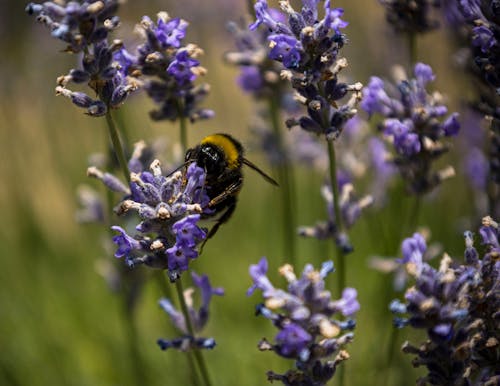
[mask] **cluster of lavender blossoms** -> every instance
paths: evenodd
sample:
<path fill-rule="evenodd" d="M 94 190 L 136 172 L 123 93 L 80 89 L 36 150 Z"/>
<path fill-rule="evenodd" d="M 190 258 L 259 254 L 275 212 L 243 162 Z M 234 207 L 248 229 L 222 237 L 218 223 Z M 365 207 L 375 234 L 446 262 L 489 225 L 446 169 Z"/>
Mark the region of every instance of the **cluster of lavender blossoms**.
<path fill-rule="evenodd" d="M 500 79 L 500 8 L 498 1 L 464 0 L 455 5 L 455 13 L 459 13 L 459 25 L 467 41 L 467 46 L 470 50 L 470 63 L 468 69 L 473 76 L 474 88 L 477 94 L 476 100 L 473 104 L 473 108 L 488 119 L 490 128 L 488 146 L 486 152 L 489 163 L 487 192 L 489 203 L 489 213 L 495 216 L 500 216 L 500 205 L 498 204 L 500 195 Z"/>
<path fill-rule="evenodd" d="M 159 301 L 160 307 L 169 315 L 173 324 L 184 336 L 172 339 L 158 339 L 157 343 L 162 350 L 173 348 L 183 351 L 195 349 L 211 349 L 215 347 L 215 340 L 211 338 L 196 337 L 191 335 L 187 324 L 184 315 L 174 307 L 170 300 L 164 298 Z M 188 310 L 189 317 L 193 333 L 197 333 L 201 332 L 207 323 L 209 318 L 209 306 L 213 295 L 221 296 L 224 295 L 224 290 L 219 287 L 215 288 L 211 286 L 208 276 L 204 275 L 199 276 L 195 272 L 191 271 L 191 275 L 193 283 L 199 289 L 201 300 L 201 304 L 198 310 L 194 309 L 193 293 L 196 291 L 192 288 L 187 289 L 183 294 Z"/>
<path fill-rule="evenodd" d="M 499 92 L 500 86 L 500 24 L 499 20 L 500 14 L 500 7 L 497 1 L 467 0 L 462 0 L 458 7 L 461 12 L 463 17 L 472 27 L 471 34 L 474 60 L 485 80 Z"/>
<path fill-rule="evenodd" d="M 355 106 L 361 97 L 362 84 L 358 83 L 351 85 L 339 81 L 338 76 L 341 70 L 347 66 L 347 59 L 337 57 L 346 40 L 340 30 L 348 24 L 341 19 L 344 10 L 337 8 L 331 9 L 329 0 L 324 1 L 324 17 L 318 21 L 318 9 L 319 0 L 304 0 L 301 12 L 295 11 L 288 1 L 279 1 L 283 14 L 276 13 L 279 11 L 269 9 L 266 0 L 258 0 L 255 5 L 256 21 L 249 26 L 252 31 L 263 25 L 269 30 L 268 38 L 270 49 L 269 58 L 282 63 L 285 68 L 281 73 L 282 77 L 289 80 L 296 93 L 294 98 L 307 107 L 307 115 L 287 120 L 287 127 L 299 126 L 305 130 L 319 135 L 323 135 L 329 140 L 334 140 L 341 132 L 345 124 L 356 112 Z M 345 104 L 338 107 L 338 102 L 350 92 L 354 92 Z M 287 18 L 287 22 L 282 21 Z"/>
<path fill-rule="evenodd" d="M 196 225 L 203 214 L 208 211 L 207 206 L 209 199 L 204 190 L 205 172 L 194 163 L 189 165 L 185 173 L 179 171 L 165 176 L 157 159 L 150 164 L 150 171 L 142 170 L 142 163 L 133 157 L 129 163 L 131 174 L 131 180 L 129 188 L 112 174 L 104 172 L 95 167 L 88 168 L 88 175 L 100 179 L 110 190 L 124 195 L 124 199 L 114 210 L 120 216 L 132 211 L 136 211 L 142 221 L 136 226 L 133 237 L 119 225 L 111 228 L 119 233 L 112 240 L 118 247 L 114 255 L 119 258 L 124 257 L 128 266 L 143 264 L 154 268 L 167 269 L 171 280 L 175 281 L 183 271 L 188 269 L 189 261 L 198 257 L 198 245 L 206 238 L 206 231 Z"/>
<path fill-rule="evenodd" d="M 208 96 L 209 88 L 207 84 L 194 85 L 195 80 L 206 72 L 197 59 L 204 51 L 194 44 L 181 45 L 189 23 L 179 18 L 170 18 L 166 12 L 159 12 L 156 23 L 147 16 L 143 17 L 140 26 L 145 42 L 138 47 L 136 56 L 124 50 L 122 54 L 124 58 L 129 58 L 131 67 L 137 69 L 144 78 L 142 86 L 158 107 L 149 114 L 153 120 L 175 120 L 179 118 L 188 118 L 193 122 L 199 119 L 205 119 L 213 117 L 214 111 L 197 107 Z"/>
<path fill-rule="evenodd" d="M 321 240 L 326 239 L 333 239 L 345 254 L 352 252 L 353 248 L 346 233 L 339 232 L 335 215 L 332 189 L 330 183 L 325 183 L 320 190 L 327 205 L 327 211 L 328 217 L 327 221 L 318 222 L 316 225 L 308 227 L 304 226 L 297 229 L 300 236 L 313 237 Z M 340 213 L 342 217 L 342 223 L 346 229 L 352 227 L 361 214 L 362 210 L 373 203 L 373 198 L 369 195 L 359 198 L 355 195 L 354 186 L 346 179 L 338 179 L 339 191 L 339 201 Z"/>
<path fill-rule="evenodd" d="M 31 15 L 36 15 L 37 21 L 50 28 L 52 36 L 68 44 L 65 51 L 74 54 L 80 54 L 80 68 L 71 69 L 68 74 L 58 77 L 57 81 L 56 94 L 68 97 L 78 107 L 85 108 L 88 115 L 96 117 L 105 115 L 110 108 L 117 108 L 124 102 L 128 95 L 139 87 L 139 83 L 127 70 L 121 62 L 119 54 L 124 44 L 120 40 L 109 41 L 109 35 L 120 25 L 120 20 L 115 14 L 118 9 L 119 1 L 115 0 L 93 1 L 45 2 L 41 4 L 29 3 L 25 10 Z M 86 93 L 78 91 L 73 91 L 67 88 L 68 83 L 86 84 L 90 87 L 96 97 L 91 97 Z"/>
<path fill-rule="evenodd" d="M 403 352 L 416 355 L 412 365 L 427 367 L 428 374 L 419 380 L 419 384 L 446 385 L 497 385 L 500 381 L 500 344 L 498 333 L 500 322 L 500 225 L 489 217 L 485 217 L 479 231 L 485 251 L 481 258 L 473 243 L 473 235 L 470 231 L 465 232 L 465 262 L 461 264 L 455 262 L 445 253 L 437 270 L 421 259 L 427 245 L 418 234 L 405 240 L 407 255 L 401 262 L 406 264 L 408 272 L 415 278 L 415 285 L 406 290 L 405 303 L 396 300 L 391 303 L 391 311 L 402 316 L 395 318 L 396 327 L 408 326 L 426 330 L 428 339 L 417 347 L 407 342 L 403 346 Z"/>
<path fill-rule="evenodd" d="M 283 374 L 277 374 L 272 371 L 267 372 L 269 382 L 276 380 L 290 386 L 325 385 L 333 376 L 339 363 L 349 358 L 349 354 L 342 348 L 353 340 L 353 334 L 350 330 L 354 329 L 355 321 L 351 319 L 344 320 L 344 317 L 352 317 L 360 308 L 356 290 L 352 288 L 345 288 L 341 299 L 335 301 L 331 299 L 331 293 L 325 289 L 325 277 L 334 270 L 332 261 L 324 263 L 319 271 L 315 270 L 311 264 L 306 265 L 300 278 L 296 277 L 291 265 L 283 265 L 279 271 L 288 282 L 287 291 L 276 288 L 272 285 L 267 276 L 268 264 L 266 258 L 262 258 L 258 264 L 250 266 L 249 270 L 253 283 L 246 295 L 250 295 L 257 289 L 261 290 L 265 302 L 257 306 L 257 313 L 269 319 L 279 331 L 275 337 L 274 344 L 264 339 L 257 345 L 261 351 L 273 351 L 282 357 L 295 360 L 295 368 Z M 341 315 L 340 320 L 333 317 Z"/>
<path fill-rule="evenodd" d="M 447 116 L 448 110 L 442 101 L 442 96 L 436 92 L 429 94 L 426 88 L 428 83 L 436 79 L 431 67 L 422 63 L 417 63 L 414 68 L 414 78 L 401 80 L 396 85 L 388 83 L 378 77 L 371 77 L 369 84 L 363 91 L 363 99 L 360 106 L 371 116 L 378 114 L 384 119 L 378 124 L 379 129 L 387 140 L 392 143 L 395 153 L 391 161 L 396 165 L 407 185 L 409 191 L 415 194 L 422 194 L 431 190 L 445 179 L 454 175 L 454 171 L 451 165 L 439 171 L 432 171 L 432 163 L 448 150 L 447 145 L 440 143 L 443 137 L 455 136 L 459 130 L 458 113 L 453 113 Z"/>
<path fill-rule="evenodd" d="M 250 94 L 257 99 L 276 97 L 280 98 L 285 95 L 285 91 L 287 88 L 288 82 L 280 77 L 282 66 L 268 57 L 269 52 L 268 39 L 270 34 L 270 30 L 262 29 L 256 32 L 248 30 L 246 27 L 240 27 L 235 21 L 228 24 L 228 30 L 234 37 L 236 49 L 225 54 L 225 59 L 228 63 L 239 66 L 241 71 L 237 79 L 237 83 L 243 91 Z M 284 15 L 275 9 L 268 10 L 275 17 L 282 22 L 286 21 Z"/>
<path fill-rule="evenodd" d="M 433 9 L 437 9 L 441 4 L 440 0 L 378 0 L 386 8 L 386 21 L 393 27 L 395 31 L 411 34 L 427 32 L 436 28 L 440 25 L 437 20 L 433 20 L 431 16 Z"/>

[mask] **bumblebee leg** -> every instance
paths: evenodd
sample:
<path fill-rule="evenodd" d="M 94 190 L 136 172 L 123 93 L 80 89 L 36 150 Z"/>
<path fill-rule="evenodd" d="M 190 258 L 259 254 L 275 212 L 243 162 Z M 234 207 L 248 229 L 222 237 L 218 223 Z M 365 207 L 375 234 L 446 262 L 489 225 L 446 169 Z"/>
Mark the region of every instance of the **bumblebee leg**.
<path fill-rule="evenodd" d="M 231 197 L 226 197 L 227 207 L 225 211 L 217 220 L 214 226 L 210 230 L 207 235 L 205 239 L 202 243 L 200 247 L 199 254 L 201 255 L 203 248 L 205 244 L 209 239 L 215 235 L 221 225 L 228 221 L 232 215 L 236 207 L 236 197 L 230 196 Z"/>
<path fill-rule="evenodd" d="M 229 206 L 231 204 L 230 200 L 234 197 L 241 188 L 243 182 L 243 178 L 239 178 L 239 179 L 231 184 L 219 194 L 213 198 L 211 200 L 208 205 L 209 207 L 213 207 L 215 206 L 223 201 L 227 201 Z"/>

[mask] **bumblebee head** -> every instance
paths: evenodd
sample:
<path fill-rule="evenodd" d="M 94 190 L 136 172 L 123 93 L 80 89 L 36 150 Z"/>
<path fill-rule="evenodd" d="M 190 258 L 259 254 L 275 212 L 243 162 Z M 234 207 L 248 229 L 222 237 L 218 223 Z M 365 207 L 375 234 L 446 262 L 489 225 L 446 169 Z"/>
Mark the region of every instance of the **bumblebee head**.
<path fill-rule="evenodd" d="M 196 162 L 197 165 L 202 168 L 206 171 L 207 175 L 219 175 L 225 170 L 226 166 L 226 158 L 222 150 L 216 146 L 212 144 L 200 144 L 194 148 L 187 151 L 185 159 L 185 162 Z"/>
<path fill-rule="evenodd" d="M 205 169 L 208 180 L 215 180 L 228 173 L 232 173 L 232 175 L 241 175 L 241 169 L 244 164 L 256 171 L 270 183 L 277 186 L 277 182 L 275 181 L 256 166 L 244 157 L 244 149 L 240 142 L 228 134 L 219 133 L 205 137 L 200 144 L 186 152 L 185 161 L 184 166 L 191 162 L 195 162 L 200 167 Z"/>

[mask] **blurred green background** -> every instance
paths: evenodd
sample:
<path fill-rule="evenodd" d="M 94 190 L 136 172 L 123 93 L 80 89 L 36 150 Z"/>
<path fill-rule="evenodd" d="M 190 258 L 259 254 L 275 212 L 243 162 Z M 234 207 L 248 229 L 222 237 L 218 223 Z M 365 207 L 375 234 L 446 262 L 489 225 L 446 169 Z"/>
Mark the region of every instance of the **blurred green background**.
<path fill-rule="evenodd" d="M 23 2 L 3 0 L 0 4 L 1 84 L 0 127 L 0 177 L 0 205 L 2 209 L 0 289 L 0 385 L 188 385 L 186 354 L 174 351 L 161 352 L 155 342 L 157 338 L 176 336 L 167 316 L 156 304 L 162 293 L 156 280 L 149 280 L 140 296 L 135 321 L 138 327 L 140 362 L 130 356 L 130 332 L 124 319 L 122 295 L 111 291 L 99 272 L 101 258 L 113 262 L 114 257 L 102 249 L 103 229 L 96 225 L 80 225 L 75 222 L 77 186 L 88 182 L 85 174 L 89 154 L 105 150 L 106 129 L 104 120 L 87 117 L 67 100 L 54 95 L 55 79 L 73 67 L 75 58 L 61 53 L 62 43 L 51 38 L 47 30 L 25 14 Z M 277 190 L 249 171 L 236 214 L 206 246 L 203 256 L 192 265 L 198 273 L 209 273 L 213 285 L 225 287 L 226 295 L 213 301 L 211 319 L 205 335 L 214 337 L 219 345 L 205 355 L 215 385 L 265 385 L 267 370 L 284 371 L 293 364 L 256 349 L 257 342 L 265 336 L 271 339 L 275 333 L 268 320 L 254 317 L 254 305 L 260 301 L 260 296 L 246 297 L 245 292 L 250 284 L 247 267 L 267 255 L 273 275 L 285 258 L 282 254 Z M 413 202 L 395 187 L 388 195 L 388 203 L 384 208 L 368 210 L 350 233 L 356 250 L 347 259 L 347 284 L 358 288 L 361 307 L 346 369 L 346 385 L 412 385 L 421 372 L 412 368 L 409 355 L 397 354 L 390 369 L 382 368 L 392 327 L 387 305 L 393 296 L 389 291 L 391 278 L 367 267 L 370 256 L 399 251 L 400 233 Z M 205 106 L 216 110 L 216 119 L 195 124 L 189 128 L 189 143 L 194 144 L 207 134 L 219 131 L 232 133 L 246 143 L 252 143 L 248 129 L 253 101 L 235 86 L 237 70 L 226 65 L 222 59 L 223 53 L 233 48 L 231 36 L 226 32 L 225 23 L 245 13 L 246 3 L 227 0 L 169 2 L 144 0 L 125 3 L 121 9 L 123 24 L 117 35 L 124 34 L 144 15 L 154 16 L 160 9 L 188 20 L 190 24 L 186 41 L 198 43 L 206 51 L 201 63 L 209 70 L 205 80 L 213 87 Z M 351 66 L 346 72 L 352 79 L 366 84 L 370 75 L 388 76 L 391 64 L 406 62 L 405 41 L 396 39 L 385 23 L 382 9 L 376 0 L 336 1 L 332 5 L 344 8 L 349 43 L 344 52 Z M 424 201 L 418 225 L 430 227 L 431 240 L 439 240 L 450 254 L 460 256 L 463 250 L 462 232 L 481 218 L 474 211 L 465 179 L 457 167 L 458 175 Z M 452 49 L 445 33 L 433 32 L 419 40 L 419 59 L 433 66 L 438 77 L 433 87 L 446 93 L 450 105 L 457 107 L 466 88 L 451 64 Z M 174 143 L 177 138 L 177 127 L 169 123 L 152 123 L 147 116 L 151 103 L 141 95 L 128 100 L 121 113 L 131 131 L 132 141 L 164 136 Z M 323 176 L 306 170 L 297 170 L 298 224 L 309 225 L 326 216 L 319 188 Z M 334 255 L 330 243 L 298 239 L 299 273 L 306 262 L 318 264 Z M 266 170 L 271 170 L 257 149 L 250 148 L 247 156 Z M 458 145 L 445 157 L 447 162 L 458 163 L 460 152 Z M 422 338 L 403 329 L 397 338 L 418 341 Z M 380 228 L 392 236 L 389 247 L 382 245 Z M 141 381 L 136 380 L 136 364 L 140 365 Z"/>

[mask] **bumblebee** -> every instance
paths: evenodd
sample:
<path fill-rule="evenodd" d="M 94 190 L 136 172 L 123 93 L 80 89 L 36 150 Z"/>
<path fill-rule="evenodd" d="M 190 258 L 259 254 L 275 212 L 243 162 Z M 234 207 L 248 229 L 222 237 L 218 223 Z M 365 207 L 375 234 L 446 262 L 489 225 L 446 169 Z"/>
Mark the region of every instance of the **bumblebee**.
<path fill-rule="evenodd" d="M 209 215 L 205 215 L 205 218 L 219 215 L 214 226 L 209 231 L 202 247 L 209 238 L 213 237 L 218 230 L 220 226 L 228 221 L 232 215 L 236 207 L 237 197 L 242 187 L 244 178 L 242 171 L 243 164 L 258 172 L 265 180 L 278 187 L 278 183 L 255 165 L 244 157 L 244 149 L 240 142 L 228 134 L 219 133 L 205 137 L 197 146 L 187 150 L 185 157 L 184 167 L 195 161 L 198 167 L 204 168 L 206 174 L 205 183 L 206 192 L 210 200 L 207 206 L 214 211 Z"/>

